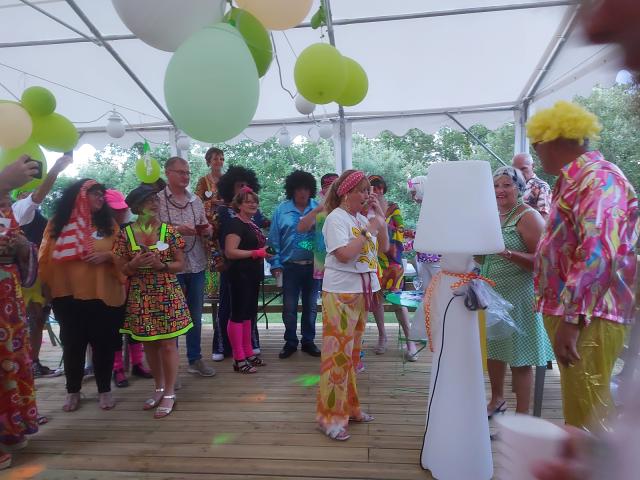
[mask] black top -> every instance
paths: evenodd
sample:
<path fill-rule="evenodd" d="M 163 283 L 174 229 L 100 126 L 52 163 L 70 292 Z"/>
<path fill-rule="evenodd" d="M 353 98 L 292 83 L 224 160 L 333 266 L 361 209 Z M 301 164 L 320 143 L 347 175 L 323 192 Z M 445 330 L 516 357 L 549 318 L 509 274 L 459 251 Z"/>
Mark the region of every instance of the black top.
<path fill-rule="evenodd" d="M 253 250 L 261 248 L 265 245 L 264 237 L 256 231 L 256 227 L 251 226 L 238 218 L 234 217 L 228 221 L 226 234 L 237 234 L 240 238 L 240 242 L 237 249 L 244 250 Z M 263 259 L 253 259 L 249 258 L 245 259 L 229 260 L 229 270 L 241 270 L 262 277 L 264 272 Z"/>
<path fill-rule="evenodd" d="M 229 231 L 229 226 L 232 219 L 236 218 L 236 213 L 230 206 L 222 205 L 217 208 L 218 222 L 219 227 L 218 232 L 219 238 L 218 238 L 220 250 L 224 252 L 225 242 L 225 238 L 228 233 L 233 233 Z M 265 224 L 266 220 L 259 209 L 252 218 L 253 222 L 260 228 L 265 228 Z"/>
<path fill-rule="evenodd" d="M 45 230 L 48 222 L 47 218 L 43 216 L 39 209 L 37 209 L 34 215 L 34 219 L 29 223 L 21 227 L 27 239 L 39 247 L 42 241 Z"/>

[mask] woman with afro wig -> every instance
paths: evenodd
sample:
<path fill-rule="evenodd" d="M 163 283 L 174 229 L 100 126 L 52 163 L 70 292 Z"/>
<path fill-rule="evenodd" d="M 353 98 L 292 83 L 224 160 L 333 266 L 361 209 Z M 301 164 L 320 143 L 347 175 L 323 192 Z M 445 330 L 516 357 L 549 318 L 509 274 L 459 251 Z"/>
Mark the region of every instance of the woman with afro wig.
<path fill-rule="evenodd" d="M 220 250 L 216 254 L 220 256 L 220 260 L 224 260 L 221 253 L 225 248 L 225 240 L 231 220 L 237 215 L 231 205 L 234 198 L 245 186 L 257 194 L 261 188 L 254 171 L 238 165 L 231 165 L 219 179 L 217 184 L 218 194 L 224 203 L 218 206 L 216 214 L 217 223 L 216 230 L 218 236 L 217 241 Z M 221 271 L 219 289 L 219 305 L 217 317 L 214 321 L 214 334 L 212 350 L 212 359 L 217 362 L 232 355 L 232 350 L 227 333 L 227 326 L 231 312 L 231 303 L 228 276 L 222 266 Z M 252 343 L 255 355 L 260 353 L 259 338 L 256 321 L 258 319 L 253 319 L 252 334 Z M 262 229 L 268 228 L 270 222 L 262 214 L 259 209 L 252 219 L 253 223 Z M 218 264 L 223 264 L 223 261 L 217 261 Z"/>

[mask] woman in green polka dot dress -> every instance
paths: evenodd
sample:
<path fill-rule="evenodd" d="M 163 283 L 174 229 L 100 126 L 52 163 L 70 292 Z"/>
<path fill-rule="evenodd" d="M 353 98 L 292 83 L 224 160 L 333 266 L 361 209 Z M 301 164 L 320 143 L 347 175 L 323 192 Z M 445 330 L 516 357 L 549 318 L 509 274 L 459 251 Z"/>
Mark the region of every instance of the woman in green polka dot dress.
<path fill-rule="evenodd" d="M 536 247 L 544 228 L 544 221 L 538 212 L 521 202 L 521 198 L 525 189 L 525 182 L 521 173 L 512 167 L 501 167 L 494 172 L 493 179 L 502 228 L 502 232 L 506 249 L 502 253 L 485 256 L 482 266 L 482 274 L 496 282 L 495 290 L 514 307 L 510 314 L 518 329 L 505 338 L 487 340 L 488 369 L 491 385 L 491 399 L 487 407 L 489 417 L 496 413 L 504 412 L 506 405 L 504 398 L 504 381 L 507 363 L 511 368 L 513 385 L 517 400 L 516 413 L 528 414 L 533 380 L 532 365 L 543 366 L 553 359 L 553 351 L 542 321 L 541 315 L 536 312 L 533 278 L 533 261 Z"/>

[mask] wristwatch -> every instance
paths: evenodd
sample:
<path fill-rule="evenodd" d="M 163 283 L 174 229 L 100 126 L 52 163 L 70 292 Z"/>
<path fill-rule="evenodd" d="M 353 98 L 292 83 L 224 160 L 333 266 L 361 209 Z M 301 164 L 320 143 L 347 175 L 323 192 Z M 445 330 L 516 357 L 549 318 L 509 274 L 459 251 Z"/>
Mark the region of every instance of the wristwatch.
<path fill-rule="evenodd" d="M 364 227 L 360 229 L 361 234 L 368 239 L 371 239 L 372 237 L 371 233 L 365 228 Z"/>

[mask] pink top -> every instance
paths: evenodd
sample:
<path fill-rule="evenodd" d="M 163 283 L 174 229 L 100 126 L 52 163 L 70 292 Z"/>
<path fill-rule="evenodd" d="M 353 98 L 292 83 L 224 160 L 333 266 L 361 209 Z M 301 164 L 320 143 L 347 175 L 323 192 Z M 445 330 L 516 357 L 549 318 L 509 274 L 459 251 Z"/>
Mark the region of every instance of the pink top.
<path fill-rule="evenodd" d="M 550 215 L 538 246 L 535 263 L 535 283 L 538 296 L 538 309 L 545 314 L 564 317 L 565 321 L 578 324 L 580 315 L 584 315 L 587 324 L 593 316 L 618 323 L 628 323 L 632 320 L 636 277 L 636 254 L 635 250 L 640 228 L 638 202 L 634 189 L 618 167 L 605 160 L 600 152 L 594 151 L 585 154 L 563 167 L 554 189 Z"/>

